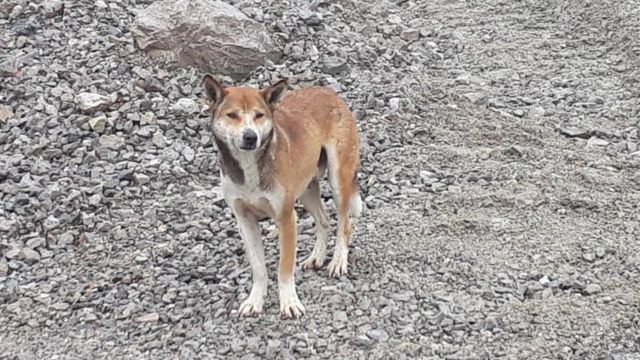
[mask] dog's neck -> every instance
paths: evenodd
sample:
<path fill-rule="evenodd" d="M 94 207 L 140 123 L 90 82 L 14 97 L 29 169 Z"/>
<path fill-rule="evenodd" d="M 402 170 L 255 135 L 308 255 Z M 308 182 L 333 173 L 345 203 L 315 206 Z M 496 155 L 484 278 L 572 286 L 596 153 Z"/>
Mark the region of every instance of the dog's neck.
<path fill-rule="evenodd" d="M 242 151 L 234 147 L 230 147 L 226 142 L 214 136 L 216 144 L 218 148 L 218 155 L 223 176 L 229 177 L 230 180 L 237 185 L 244 186 L 258 187 L 263 190 L 269 190 L 273 182 L 273 165 L 274 161 L 272 147 L 275 140 L 272 133 L 259 149 L 250 152 Z"/>

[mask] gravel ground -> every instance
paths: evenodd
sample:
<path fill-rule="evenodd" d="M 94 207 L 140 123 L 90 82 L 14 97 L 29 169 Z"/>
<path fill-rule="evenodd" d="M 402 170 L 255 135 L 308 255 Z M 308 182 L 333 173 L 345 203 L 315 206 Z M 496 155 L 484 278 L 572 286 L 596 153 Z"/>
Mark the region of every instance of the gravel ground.
<path fill-rule="evenodd" d="M 277 248 L 272 223 L 263 223 L 271 283 L 263 316 L 238 321 L 232 313 L 250 291 L 250 271 L 232 214 L 221 199 L 216 158 L 197 70 L 164 68 L 135 49 L 130 30 L 135 12 L 152 1 L 46 1 L 5 0 L 0 5 L 0 291 L 0 359 L 204 358 L 277 359 L 299 358 L 400 359 L 640 359 L 640 53 L 640 7 L 635 0 L 419 1 L 288 1 L 229 1 L 255 20 L 264 23 L 284 53 L 283 62 L 258 69 L 242 83 L 261 86 L 283 76 L 295 87 L 317 84 L 333 86 L 347 100 L 360 121 L 363 145 L 361 182 L 367 210 L 354 229 L 349 276 L 331 280 L 326 270 L 297 273 L 298 292 L 308 314 L 299 321 L 279 320 L 275 277 Z M 301 210 L 299 259 L 311 251 L 314 233 L 311 217 Z M 328 205 L 332 204 L 325 185 L 323 191 Z"/>

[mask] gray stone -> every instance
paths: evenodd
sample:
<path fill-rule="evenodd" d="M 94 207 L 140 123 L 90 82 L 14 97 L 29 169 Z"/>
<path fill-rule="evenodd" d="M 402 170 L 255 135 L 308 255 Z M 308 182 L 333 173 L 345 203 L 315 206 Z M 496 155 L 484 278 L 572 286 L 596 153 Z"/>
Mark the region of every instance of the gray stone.
<path fill-rule="evenodd" d="M 145 91 L 152 92 L 161 92 L 165 91 L 165 89 L 161 82 L 157 79 L 153 77 L 146 77 L 144 81 L 144 87 Z"/>
<path fill-rule="evenodd" d="M 600 285 L 596 284 L 589 284 L 583 289 L 583 293 L 587 295 L 594 295 L 599 293 L 602 292 L 602 288 Z"/>
<path fill-rule="evenodd" d="M 348 67 L 347 61 L 345 59 L 333 56 L 328 56 L 323 61 L 323 72 L 333 75 L 337 75 L 347 71 Z"/>
<path fill-rule="evenodd" d="M 187 146 L 185 146 L 182 153 L 186 161 L 191 162 L 193 161 L 195 157 L 195 153 L 193 149 L 191 147 Z"/>
<path fill-rule="evenodd" d="M 106 109 L 112 102 L 110 98 L 106 96 L 94 93 L 83 92 L 77 95 L 74 99 L 76 104 L 82 111 L 89 112 Z"/>
<path fill-rule="evenodd" d="M 14 116 L 13 109 L 9 106 L 3 105 L 1 106 L 0 107 L 0 123 L 5 123 Z"/>
<path fill-rule="evenodd" d="M 28 36 L 32 35 L 38 31 L 41 27 L 41 25 L 38 21 L 36 17 L 31 16 L 27 18 L 22 18 L 16 21 L 10 29 L 13 34 L 17 36 Z M 11 15 L 13 15 L 18 7 L 17 5 Z"/>
<path fill-rule="evenodd" d="M 42 247 L 38 250 L 41 256 L 41 258 L 49 258 L 53 257 L 54 253 L 51 251 L 50 251 L 43 247 Z"/>
<path fill-rule="evenodd" d="M 432 189 L 439 192 L 444 191 L 447 189 L 447 185 L 443 183 L 439 182 L 432 184 Z"/>
<path fill-rule="evenodd" d="M 40 247 L 46 243 L 46 241 L 44 238 L 40 237 L 30 238 L 26 243 L 26 246 L 32 249 L 35 249 Z"/>
<path fill-rule="evenodd" d="M 367 331 L 366 335 L 370 338 L 377 341 L 381 342 L 385 342 L 389 339 L 389 335 L 388 334 L 385 330 L 381 329 L 374 329 Z"/>
<path fill-rule="evenodd" d="M 5 4 L 9 5 L 10 4 L 15 6 L 9 11 L 9 18 L 11 19 L 15 19 L 21 16 L 24 12 L 24 6 L 23 6 L 19 3 L 14 3 L 11 1 L 5 1 L 4 0 L 3 5 Z"/>
<path fill-rule="evenodd" d="M 543 107 L 539 106 L 532 106 L 529 110 L 529 117 L 536 119 L 543 117 L 545 114 L 545 110 Z"/>
<path fill-rule="evenodd" d="M 176 177 L 181 178 L 189 176 L 189 173 L 181 167 L 176 165 L 176 166 L 173 167 L 171 171 Z"/>
<path fill-rule="evenodd" d="M 597 137 L 593 136 L 587 141 L 587 146 L 590 147 L 597 147 L 608 146 L 609 144 L 609 142 L 607 140 L 601 139 Z"/>
<path fill-rule="evenodd" d="M 42 6 L 44 15 L 47 17 L 52 17 L 60 15 L 64 12 L 64 2 L 61 0 L 48 0 L 43 2 Z"/>
<path fill-rule="evenodd" d="M 156 123 L 156 119 L 154 113 L 150 111 L 146 112 L 140 117 L 140 125 L 144 126 L 145 125 L 155 124 Z"/>
<path fill-rule="evenodd" d="M 19 259 L 21 255 L 21 250 L 18 248 L 14 248 L 7 250 L 4 254 L 4 256 L 8 259 Z"/>
<path fill-rule="evenodd" d="M 539 281 L 540 284 L 544 286 L 548 286 L 550 283 L 551 282 L 549 278 L 545 274 Z"/>
<path fill-rule="evenodd" d="M 58 245 L 72 245 L 75 241 L 75 239 L 73 233 L 69 232 L 66 232 L 59 236 L 58 241 L 57 240 Z"/>
<path fill-rule="evenodd" d="M 7 232 L 11 230 L 15 224 L 15 221 L 7 219 L 3 217 L 0 217 L 0 232 Z"/>
<path fill-rule="evenodd" d="M 136 322 L 147 323 L 158 322 L 159 320 L 159 314 L 154 312 L 153 313 L 149 313 L 141 316 L 135 319 Z"/>
<path fill-rule="evenodd" d="M 50 231 L 56 228 L 60 225 L 60 220 L 56 218 L 52 215 L 48 216 L 43 223 L 43 227 L 46 231 Z"/>
<path fill-rule="evenodd" d="M 40 261 L 40 254 L 36 251 L 32 249 L 28 248 L 25 248 L 21 250 L 21 255 L 20 257 L 24 262 L 32 264 Z"/>
<path fill-rule="evenodd" d="M 203 71 L 226 75 L 240 79 L 264 63 L 268 59 L 276 62 L 280 57 L 263 25 L 252 20 L 236 8 L 221 1 L 207 0 L 161 0 L 154 3 L 138 12 L 132 31 L 137 46 L 145 52 L 164 52 L 163 57 L 187 65 L 195 66 Z"/>
<path fill-rule="evenodd" d="M 135 173 L 134 176 L 135 179 L 137 184 L 142 185 L 148 184 L 150 180 L 149 176 L 146 175 L 141 173 Z"/>
<path fill-rule="evenodd" d="M 572 126 L 569 126 L 565 127 L 561 127 L 559 130 L 561 134 L 570 138 L 580 138 L 587 139 L 591 137 L 591 131 L 586 130 L 582 128 Z"/>
<path fill-rule="evenodd" d="M 333 318 L 334 322 L 343 323 L 349 322 L 348 321 L 348 317 L 345 311 L 335 311 L 333 315 Z"/>
<path fill-rule="evenodd" d="M 182 113 L 187 114 L 194 114 L 199 113 L 200 109 L 198 105 L 194 100 L 187 98 L 182 98 L 177 101 L 177 102 L 173 104 L 171 108 L 173 111 Z"/>
<path fill-rule="evenodd" d="M 164 136 L 161 131 L 156 131 L 158 132 L 155 132 L 152 138 L 152 141 L 155 146 L 159 148 L 164 148 L 166 145 L 166 140 Z"/>
<path fill-rule="evenodd" d="M 419 172 L 420 179 L 421 178 L 426 185 L 431 185 L 436 183 L 439 182 L 439 178 L 437 174 L 433 172 L 427 170 L 423 170 Z"/>
<path fill-rule="evenodd" d="M 588 262 L 594 262 L 595 260 L 595 255 L 593 253 L 587 252 L 582 255 L 583 259 Z"/>
<path fill-rule="evenodd" d="M 409 28 L 407 29 L 403 29 L 400 34 L 400 36 L 403 40 L 411 42 L 419 40 L 420 36 L 420 31 L 415 29 Z"/>
<path fill-rule="evenodd" d="M 476 105 L 482 104 L 484 103 L 488 100 L 488 96 L 484 93 L 480 92 L 471 92 L 463 95 L 465 99 Z"/>
<path fill-rule="evenodd" d="M 467 74 L 461 74 L 454 80 L 454 84 L 459 85 L 469 85 L 471 79 L 469 75 Z"/>
<path fill-rule="evenodd" d="M 392 113 L 393 113 L 397 112 L 400 108 L 400 100 L 402 99 L 396 98 L 391 98 L 389 101 L 389 107 Z"/>
<path fill-rule="evenodd" d="M 88 198 L 88 202 L 93 206 L 99 206 L 101 202 L 102 198 L 100 194 L 94 194 Z"/>
<path fill-rule="evenodd" d="M 57 311 L 64 311 L 70 308 L 70 306 L 68 303 L 64 302 L 58 302 L 51 305 L 50 308 Z"/>
<path fill-rule="evenodd" d="M 99 133 L 103 133 L 106 127 L 107 121 L 107 119 L 105 115 L 100 115 L 102 116 L 95 117 L 89 120 L 89 124 L 92 130 L 93 130 Z"/>
<path fill-rule="evenodd" d="M 176 298 L 176 296 L 175 291 L 169 291 L 162 296 L 162 301 L 165 303 L 169 304 L 174 302 Z"/>
<path fill-rule="evenodd" d="M 117 135 L 113 134 L 114 135 L 102 135 L 99 139 L 99 144 L 104 147 L 113 150 L 118 150 L 124 146 L 125 142 L 124 138 L 121 137 Z"/>

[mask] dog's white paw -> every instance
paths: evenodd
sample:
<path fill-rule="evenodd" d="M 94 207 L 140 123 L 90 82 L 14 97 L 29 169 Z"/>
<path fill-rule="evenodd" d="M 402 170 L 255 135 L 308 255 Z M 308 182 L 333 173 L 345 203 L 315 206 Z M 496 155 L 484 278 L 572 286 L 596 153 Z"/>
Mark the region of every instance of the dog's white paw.
<path fill-rule="evenodd" d="M 339 277 L 347 274 L 348 256 L 346 252 L 336 251 L 331 261 L 328 266 L 328 270 L 331 277 Z"/>
<path fill-rule="evenodd" d="M 280 296 L 280 309 L 281 315 L 287 318 L 293 319 L 301 317 L 305 313 L 305 309 L 298 297 L 297 294 L 293 293 L 286 296 Z"/>
<path fill-rule="evenodd" d="M 321 268 L 324 264 L 325 256 L 325 254 L 318 254 L 314 251 L 307 259 L 302 262 L 301 267 L 304 270 L 317 270 Z"/>
<path fill-rule="evenodd" d="M 262 296 L 253 296 L 251 295 L 242 303 L 237 311 L 238 317 L 242 317 L 253 316 L 262 313 L 264 302 Z"/>

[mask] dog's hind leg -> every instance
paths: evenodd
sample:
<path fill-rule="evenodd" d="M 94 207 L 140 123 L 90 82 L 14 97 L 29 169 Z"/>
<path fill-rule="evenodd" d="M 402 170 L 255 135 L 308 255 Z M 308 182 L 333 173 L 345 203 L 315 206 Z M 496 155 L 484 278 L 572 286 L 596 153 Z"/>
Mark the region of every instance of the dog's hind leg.
<path fill-rule="evenodd" d="M 329 179 L 332 189 L 335 204 L 337 209 L 338 221 L 337 238 L 333 257 L 327 268 L 331 276 L 336 277 L 343 275 L 347 273 L 349 239 L 351 230 L 351 223 L 350 216 L 357 216 L 361 213 L 362 204 L 359 193 L 357 179 L 357 172 L 359 164 L 359 151 L 357 143 L 349 146 L 339 143 L 334 146 L 326 146 L 329 175 Z"/>
<path fill-rule="evenodd" d="M 317 178 L 314 178 L 300 198 L 301 202 L 305 208 L 312 216 L 315 222 L 316 236 L 316 241 L 312 253 L 302 264 L 302 269 L 318 269 L 322 267 L 325 259 L 330 225 L 329 218 L 322 202 L 319 183 Z"/>

